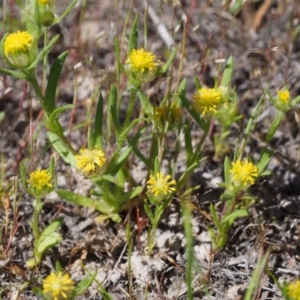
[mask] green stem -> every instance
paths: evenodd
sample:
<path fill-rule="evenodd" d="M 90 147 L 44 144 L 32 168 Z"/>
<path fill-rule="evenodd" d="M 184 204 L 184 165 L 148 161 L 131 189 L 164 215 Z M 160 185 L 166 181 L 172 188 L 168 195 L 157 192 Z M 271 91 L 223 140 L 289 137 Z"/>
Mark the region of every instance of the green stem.
<path fill-rule="evenodd" d="M 47 75 L 48 56 L 48 54 L 47 53 L 44 57 L 43 64 L 43 73 L 42 88 L 42 92 L 44 95 L 46 85 Z M 44 30 L 44 46 L 45 48 L 48 43 L 48 31 L 45 27 Z"/>
<path fill-rule="evenodd" d="M 191 205 L 188 201 L 188 200 L 184 199 L 182 203 L 183 222 L 185 234 L 186 242 L 186 253 L 187 257 L 186 276 L 186 280 L 188 289 L 187 294 L 187 298 L 188 300 L 192 300 L 193 298 L 192 277 L 193 255 L 193 240 L 191 222 Z"/>
<path fill-rule="evenodd" d="M 132 115 L 133 110 L 136 98 L 137 92 L 137 91 L 135 88 L 131 93 L 130 99 L 129 100 L 129 104 L 125 120 L 123 127 L 123 131 L 128 127 L 130 119 Z"/>
<path fill-rule="evenodd" d="M 39 216 L 43 206 L 43 204 L 40 197 L 36 197 L 36 202 L 34 208 L 33 219 L 32 228 L 35 239 L 35 241 L 39 238 L 40 234 L 39 227 Z"/>
<path fill-rule="evenodd" d="M 49 117 L 51 113 L 51 109 L 49 105 L 45 99 L 39 86 L 35 76 L 34 73 L 28 73 L 26 77 L 27 81 L 31 84 L 36 94 L 36 95 L 40 101 L 41 104 L 46 113 L 47 117 Z"/>

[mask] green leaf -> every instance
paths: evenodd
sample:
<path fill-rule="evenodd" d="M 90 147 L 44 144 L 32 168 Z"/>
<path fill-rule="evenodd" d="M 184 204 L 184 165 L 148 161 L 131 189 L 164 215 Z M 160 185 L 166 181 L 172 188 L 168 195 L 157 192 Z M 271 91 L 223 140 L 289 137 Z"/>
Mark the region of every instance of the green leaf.
<path fill-rule="evenodd" d="M 196 76 L 194 76 L 193 79 L 195 86 L 197 90 L 201 89 L 202 86 L 200 81 L 198 77 Z"/>
<path fill-rule="evenodd" d="M 294 107 L 299 101 L 300 103 L 300 96 L 297 97 L 291 101 L 291 107 Z"/>
<path fill-rule="evenodd" d="M 140 97 L 142 107 L 142 111 L 144 115 L 148 115 L 149 116 L 153 114 L 153 107 L 147 96 L 142 92 L 144 91 L 139 90 L 138 93 L 139 99 Z"/>
<path fill-rule="evenodd" d="M 138 15 L 136 15 L 136 16 L 131 29 L 129 39 L 128 52 L 128 54 L 129 56 L 132 51 L 132 50 L 137 49 L 138 37 Z"/>
<path fill-rule="evenodd" d="M 58 40 L 60 36 L 58 35 L 52 38 L 52 39 L 46 46 L 37 56 L 36 58 L 26 70 L 29 71 L 30 71 L 34 70 L 40 61 L 50 52 L 54 45 Z"/>
<path fill-rule="evenodd" d="M 78 297 L 79 296 L 85 292 L 88 289 L 95 279 L 97 274 L 97 271 L 95 271 L 95 272 L 84 277 L 76 286 L 72 294 L 72 298 Z"/>
<path fill-rule="evenodd" d="M 156 156 L 154 164 L 154 175 L 157 175 L 155 174 L 160 173 L 160 164 L 158 156 Z"/>
<path fill-rule="evenodd" d="M 72 152 L 68 146 L 62 141 L 58 135 L 49 131 L 47 132 L 49 140 L 52 146 L 58 153 L 63 160 L 67 163 L 76 168 L 76 165 L 77 163 L 73 153 Z"/>
<path fill-rule="evenodd" d="M 40 256 L 41 256 L 49 249 L 55 246 L 61 242 L 63 238 L 62 238 L 61 234 L 57 232 L 54 232 L 49 235 L 50 236 L 44 237 L 41 241 L 41 239 L 38 240 L 36 249 Z"/>
<path fill-rule="evenodd" d="M 62 238 L 62 236 L 57 232 L 56 231 L 62 223 L 63 221 L 63 216 L 59 218 L 55 219 L 52 223 L 45 228 L 36 242 L 36 244 L 35 248 L 39 255 L 37 255 L 41 257 L 47 250 L 61 242 Z"/>
<path fill-rule="evenodd" d="M 147 121 L 147 119 L 143 118 L 138 118 L 131 122 L 128 127 L 124 129 L 119 137 L 118 141 L 117 142 L 117 149 L 120 149 L 123 144 L 125 140 L 128 135 L 129 131 L 137 124 L 138 124 L 142 121 Z M 142 130 L 143 129 L 140 129 L 140 133 Z"/>
<path fill-rule="evenodd" d="M 207 132 L 209 128 L 209 123 L 203 120 L 200 116 L 196 111 L 193 106 L 185 96 L 185 92 L 186 80 L 185 78 L 181 83 L 178 90 L 179 94 L 179 97 L 183 105 L 187 110 L 196 122 L 204 132 Z"/>
<path fill-rule="evenodd" d="M 184 134 L 185 144 L 186 160 L 186 164 L 187 168 L 189 167 L 192 161 L 193 155 L 192 137 L 191 136 L 191 126 L 189 122 L 187 120 L 184 126 Z"/>
<path fill-rule="evenodd" d="M 109 109 L 113 124 L 116 134 L 116 135 L 118 138 L 121 133 L 121 128 L 118 114 L 117 109 L 117 90 L 115 86 L 113 85 L 110 86 L 109 105 Z"/>
<path fill-rule="evenodd" d="M 102 213 L 109 215 L 109 214 L 114 212 L 115 211 L 115 207 L 107 203 L 101 199 L 94 199 L 83 196 L 72 192 L 67 190 L 56 190 L 57 194 L 64 199 L 72 203 L 85 207 L 93 208 Z"/>
<path fill-rule="evenodd" d="M 240 209 L 242 210 L 238 210 L 234 211 L 228 215 L 224 217 L 221 221 L 222 226 L 223 225 L 227 223 L 229 226 L 230 227 L 237 218 L 245 217 L 248 216 L 248 211 L 244 209 Z"/>
<path fill-rule="evenodd" d="M 228 184 L 231 182 L 230 177 L 231 177 L 230 174 L 231 166 L 232 164 L 229 158 L 226 155 L 224 162 L 224 173 L 225 183 Z"/>
<path fill-rule="evenodd" d="M 232 200 L 236 197 L 236 194 L 233 192 L 226 191 L 220 196 L 220 200 L 224 202 Z"/>
<path fill-rule="evenodd" d="M 210 209 L 212 217 L 217 228 L 219 232 L 220 232 L 222 228 L 221 229 L 221 225 L 218 217 L 217 214 L 215 207 L 213 203 L 210 203 Z"/>
<path fill-rule="evenodd" d="M 142 193 L 142 192 L 144 188 L 142 186 L 138 186 L 136 187 L 135 187 L 133 191 L 126 193 L 128 195 L 128 199 L 133 199 Z"/>
<path fill-rule="evenodd" d="M 69 144 L 64 135 L 63 129 L 59 123 L 58 119 L 61 114 L 67 110 L 73 109 L 74 107 L 74 105 L 66 105 L 62 107 L 56 109 L 50 114 L 48 122 L 49 128 L 51 131 L 52 132 L 58 135 L 61 139 L 63 141 L 68 145 Z"/>
<path fill-rule="evenodd" d="M 223 75 L 220 86 L 224 86 L 229 87 L 232 79 L 234 68 L 234 61 L 232 56 L 230 56 L 227 61 L 225 67 L 223 74 Z"/>
<path fill-rule="evenodd" d="M 115 153 L 111 159 L 108 166 L 107 167 L 106 174 L 110 174 L 114 176 L 115 176 L 125 163 L 127 159 L 131 153 L 133 149 L 133 144 L 134 146 L 137 142 L 140 135 L 140 133 L 138 133 L 133 140 L 130 145 L 125 147 L 119 151 L 115 152 Z"/>
<path fill-rule="evenodd" d="M 273 153 L 273 151 L 271 151 L 263 147 L 262 152 L 259 162 L 257 164 L 258 171 L 260 175 L 261 176 L 263 172 L 268 165 L 272 157 Z"/>
<path fill-rule="evenodd" d="M 269 142 L 274 136 L 274 135 L 276 132 L 284 115 L 285 114 L 277 110 L 277 112 L 268 131 L 266 138 L 267 142 Z"/>
<path fill-rule="evenodd" d="M 68 51 L 67 51 L 63 53 L 55 60 L 50 69 L 48 80 L 47 88 L 46 89 L 45 100 L 48 104 L 51 113 L 54 111 L 55 107 L 56 97 L 56 93 L 59 77 L 65 60 L 68 54 Z"/>
<path fill-rule="evenodd" d="M 167 72 L 167 71 L 172 63 L 176 55 L 178 48 L 176 47 L 171 53 L 168 60 L 167 61 L 160 70 L 161 75 L 162 74 L 166 72 Z"/>
<path fill-rule="evenodd" d="M 151 222 L 152 225 L 155 221 L 154 216 L 149 205 L 148 201 L 146 199 L 144 202 L 144 207 L 145 211 Z"/>
<path fill-rule="evenodd" d="M 92 145 L 92 148 L 95 148 L 95 146 L 98 146 L 101 150 L 103 146 L 102 127 L 103 127 L 103 98 L 101 93 L 100 93 L 97 105 L 96 113 L 95 117 L 94 132 L 93 137 L 94 145 Z"/>

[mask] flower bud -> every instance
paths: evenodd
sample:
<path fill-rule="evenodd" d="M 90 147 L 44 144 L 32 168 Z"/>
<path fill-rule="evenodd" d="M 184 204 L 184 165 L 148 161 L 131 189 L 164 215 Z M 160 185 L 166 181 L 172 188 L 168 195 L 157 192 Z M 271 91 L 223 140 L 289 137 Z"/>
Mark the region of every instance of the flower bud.
<path fill-rule="evenodd" d="M 42 25 L 46 27 L 50 26 L 53 22 L 55 18 L 54 11 L 55 13 L 55 5 L 53 0 L 39 0 L 38 3 L 39 3 L 39 7 L 40 21 Z"/>

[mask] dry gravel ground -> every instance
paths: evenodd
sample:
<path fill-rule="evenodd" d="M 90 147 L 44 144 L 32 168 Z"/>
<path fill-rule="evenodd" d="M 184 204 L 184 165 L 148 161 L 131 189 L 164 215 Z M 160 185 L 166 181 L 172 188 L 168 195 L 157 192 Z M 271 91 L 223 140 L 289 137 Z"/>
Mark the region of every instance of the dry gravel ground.
<path fill-rule="evenodd" d="M 257 197 L 257 203 L 251 208 L 250 216 L 237 222 L 230 231 L 230 238 L 226 247 L 212 258 L 210 251 L 210 241 L 206 229 L 211 222 L 208 212 L 209 202 L 218 203 L 221 191 L 215 183 L 222 180 L 222 159 L 214 157 L 213 132 L 205 145 L 205 153 L 208 157 L 193 176 L 194 184 L 201 184 L 201 188 L 192 200 L 195 206 L 192 220 L 196 263 L 194 277 L 194 299 L 242 299 L 259 257 L 268 247 L 272 247 L 267 266 L 280 282 L 293 280 L 299 276 L 299 239 L 300 229 L 299 106 L 287 114 L 271 144 L 266 145 L 263 141 L 274 112 L 272 106 L 266 106 L 249 141 L 247 152 L 257 156 L 261 147 L 267 146 L 275 151 L 269 166 L 272 174 L 258 182 L 252 191 Z M 250 0 L 235 17 L 221 7 L 221 3 L 231 1 L 172 1 L 157 1 L 149 0 L 148 47 L 163 60 L 166 47 L 182 44 L 183 22 L 187 21 L 187 28 L 184 67 L 181 76 L 188 78 L 188 96 L 194 92 L 192 78 L 195 73 L 205 85 L 212 86 L 214 77 L 222 66 L 214 61 L 234 55 L 235 63 L 233 83 L 239 96 L 239 110 L 244 116 L 241 127 L 233 127 L 229 140 L 233 148 L 263 90 L 268 87 L 273 94 L 285 83 L 289 86 L 293 97 L 300 94 L 300 39 L 299 34 L 300 8 L 297 0 L 257 1 L 253 5 Z M 41 222 L 45 225 L 58 215 L 65 218 L 61 231 L 64 240 L 57 248 L 47 254 L 41 266 L 32 272 L 25 268 L 25 261 L 31 256 L 33 238 L 29 224 L 32 216 L 32 200 L 18 188 L 17 199 L 18 207 L 17 226 L 11 241 L 2 228 L 2 250 L 0 264 L 0 274 L 3 299 L 37 299 L 28 288 L 18 296 L 18 290 L 24 282 L 36 277 L 49 274 L 55 260 L 59 260 L 75 281 L 79 281 L 85 274 L 82 264 L 90 271 L 97 271 L 97 279 L 109 292 L 113 299 L 186 299 L 184 238 L 179 201 L 175 198 L 165 214 L 157 232 L 157 246 L 150 257 L 144 255 L 146 230 L 138 238 L 134 211 L 132 215 L 133 253 L 131 258 L 133 282 L 133 289 L 129 291 L 127 268 L 127 243 L 125 235 L 125 225 L 108 222 L 98 225 L 94 220 L 95 212 L 66 203 L 54 193 L 48 196 L 42 213 Z M 122 36 L 127 12 L 132 2 L 132 11 L 128 20 L 127 35 L 135 12 L 140 16 L 140 45 L 143 45 L 143 20 L 145 1 L 98 1 L 88 0 L 84 10 L 80 1 L 62 25 L 53 27 L 51 33 L 61 32 L 61 39 L 51 53 L 51 60 L 64 50 L 71 49 L 62 75 L 58 101 L 60 105 L 72 102 L 76 83 L 76 111 L 73 116 L 63 114 L 62 123 L 67 129 L 72 116 L 74 125 L 84 122 L 94 88 L 100 84 L 104 98 L 114 75 L 114 53 L 113 40 L 116 35 Z M 37 101 L 24 83 L 2 76 L 0 109 L 5 112 L 5 118 L 0 124 L 1 135 L 0 146 L 2 168 L 5 178 L 3 185 L 7 186 L 18 173 L 19 162 L 25 158 L 33 165 L 37 164 L 46 167 L 53 152 L 48 148 L 45 129 L 41 124 L 42 115 Z M 59 159 L 57 163 L 58 187 L 86 193 L 89 188 L 89 182 Z M 256 299 L 283 299 L 273 279 L 266 274 L 260 282 Z M 77 150 L 86 143 L 86 130 L 74 130 L 70 138 Z M 97 287 L 94 283 L 81 299 L 103 299 L 97 291 Z M 13 1 L 9 2 L 11 17 L 19 16 Z M 145 170 L 137 164 L 132 167 L 142 179 Z M 154 100 L 158 87 L 156 83 L 148 88 Z M 196 126 L 192 133 L 195 140 L 202 136 Z M 203 288 L 206 284 L 212 297 L 206 298 Z M 173 70 L 176 79 L 176 70 L 180 60 L 177 56 Z M 1 207 L 3 227 L 5 223 L 5 209 Z M 14 215 L 12 209 L 8 212 L 10 222 Z M 81 66 L 74 68 L 81 61 Z"/>

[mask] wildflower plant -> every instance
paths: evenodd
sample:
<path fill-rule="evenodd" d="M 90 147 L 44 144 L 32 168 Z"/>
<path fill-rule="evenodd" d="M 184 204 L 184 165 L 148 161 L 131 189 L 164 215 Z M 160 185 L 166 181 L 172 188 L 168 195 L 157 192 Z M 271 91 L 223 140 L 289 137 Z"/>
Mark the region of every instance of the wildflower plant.
<path fill-rule="evenodd" d="M 56 186 L 56 181 L 54 160 L 52 159 L 50 166 L 47 170 L 43 170 L 39 169 L 30 173 L 28 178 L 26 173 L 26 169 L 24 163 L 20 163 L 20 171 L 21 181 L 24 188 L 28 193 L 34 197 L 33 208 L 34 212 L 33 213 L 32 230 L 34 237 L 34 257 L 29 259 L 26 263 L 28 267 L 32 268 L 40 264 L 44 255 L 46 251 L 60 243 L 63 237 L 57 231 L 57 230 L 63 221 L 63 218 L 58 218 L 53 220 L 51 224 L 41 231 L 40 226 L 39 217 L 44 204 L 42 199 L 48 194 L 54 190 Z"/>
<path fill-rule="evenodd" d="M 56 190 L 58 195 L 69 202 L 96 210 L 100 214 L 95 220 L 99 222 L 109 219 L 121 223 L 123 211 L 132 212 L 134 205 L 142 204 L 149 219 L 147 253 L 151 254 L 155 247 L 155 234 L 165 211 L 175 195 L 181 205 L 186 241 L 188 298 L 192 299 L 193 238 L 191 225 L 192 207 L 191 198 L 200 186 L 193 186 L 191 178 L 193 174 L 205 158 L 203 154 L 203 145 L 215 123 L 219 124 L 220 132 L 214 136 L 215 158 L 219 159 L 227 155 L 224 161 L 224 182 L 219 185 L 225 190 L 220 198 L 225 209 L 219 214 L 214 204 L 209 205 L 214 225 L 209 230 L 213 245 L 214 254 L 226 245 L 232 224 L 238 219 L 248 215 L 248 208 L 257 201 L 251 194 L 251 188 L 261 177 L 269 174 L 266 169 L 272 155 L 270 150 L 262 148 L 260 156 L 255 161 L 245 150 L 250 135 L 255 127 L 255 123 L 269 93 L 265 91 L 252 113 L 249 121 L 241 137 L 237 137 L 236 148 L 233 154 L 227 142 L 231 126 L 242 119 L 237 110 L 238 98 L 231 84 L 234 67 L 234 59 L 229 56 L 219 80 L 216 79 L 214 87 L 204 87 L 195 75 L 194 80 L 195 90 L 192 96 L 186 96 L 187 79 L 178 78 L 178 85 L 168 84 L 159 105 L 154 106 L 144 88 L 152 80 L 159 79 L 162 75 L 172 82 L 172 63 L 177 54 L 177 48 L 170 52 L 168 61 L 160 61 L 155 54 L 138 46 L 138 18 L 136 17 L 131 28 L 127 54 L 124 56 L 117 36 L 115 40 L 115 60 L 116 68 L 115 81 L 110 87 L 105 100 L 100 92 L 95 110 L 87 124 L 87 143 L 80 149 L 74 149 L 59 120 L 59 115 L 75 107 L 71 105 L 57 107 L 56 96 L 60 74 L 68 52 L 62 53 L 54 62 L 47 73 L 48 54 L 60 37 L 58 35 L 48 41 L 47 31 L 49 27 L 58 22 L 72 9 L 76 2 L 74 0 L 60 17 L 55 17 L 55 2 L 51 0 L 28 0 L 22 9 L 32 11 L 26 20 L 26 30 L 4 35 L 1 44 L 1 54 L 9 69 L 0 68 L 0 72 L 26 81 L 33 89 L 45 113 L 45 121 L 49 142 L 63 160 L 92 182 L 94 187 L 85 196 L 66 189 Z M 40 264 L 46 251 L 58 244 L 63 238 L 57 231 L 64 218 L 58 218 L 41 231 L 39 218 L 43 205 L 43 198 L 57 187 L 53 160 L 47 170 L 38 169 L 30 173 L 23 163 L 20 167 L 20 177 L 24 188 L 34 199 L 34 210 L 32 228 L 34 239 L 34 256 L 27 261 L 27 266 L 32 268 Z M 59 270 L 43 279 L 43 289 L 37 290 L 43 299 L 73 299 L 83 290 L 80 284 L 76 285 L 69 276 Z M 287 90 L 279 92 L 276 99 L 270 98 L 277 111 L 276 115 L 265 140 L 270 141 L 274 135 L 284 114 L 299 102 L 300 96 L 292 100 Z M 136 160 L 143 163 L 147 170 L 147 175 L 140 180 L 134 177 L 132 169 Z M 179 153 L 185 153 L 185 169 L 180 175 L 175 177 L 178 164 Z M 192 122 L 195 122 L 202 134 L 200 140 L 194 141 L 191 135 Z M 121 119 L 121 106 L 125 94 L 129 96 L 125 118 Z M 42 62 L 44 66 L 42 84 L 37 80 L 36 69 Z M 167 137 L 171 132 L 175 141 L 175 149 L 168 149 Z M 44 49 L 38 49 L 38 39 L 44 35 Z M 140 146 L 145 140 L 149 146 L 146 151 Z M 133 115 L 138 102 L 140 109 L 139 115 Z M 129 217 L 127 227 L 129 232 L 132 225 Z M 126 84 L 121 80 L 121 74 L 127 79 Z M 91 279 L 86 279 L 86 286 L 91 283 Z"/>
<path fill-rule="evenodd" d="M 59 261 L 58 263 L 57 261 L 56 266 L 57 270 L 52 272 L 42 280 L 42 288 L 37 287 L 33 289 L 35 293 L 40 298 L 44 300 L 70 300 L 77 299 L 77 297 L 83 294 L 94 281 L 96 276 L 96 272 L 93 274 L 89 274 L 84 277 L 80 282 L 76 284 L 68 274 L 62 272 Z"/>
<path fill-rule="evenodd" d="M 159 224 L 161 218 L 166 208 L 169 204 L 173 196 L 176 191 L 176 182 L 171 175 L 165 175 L 160 172 L 160 166 L 158 158 L 156 158 L 155 167 L 155 173 L 149 177 L 149 179 L 147 182 L 147 198 L 144 202 L 144 208 L 146 213 L 149 218 L 151 225 L 148 232 L 148 241 L 147 254 L 151 254 L 153 249 L 155 245 L 155 234 Z"/>
<path fill-rule="evenodd" d="M 284 116 L 289 110 L 294 108 L 300 101 L 300 96 L 296 97 L 297 98 L 292 99 L 290 93 L 288 89 L 285 89 L 277 91 L 277 96 L 275 97 L 270 96 L 271 103 L 272 103 L 276 110 L 275 116 L 269 129 L 267 134 L 266 139 L 269 143 L 274 136 L 274 135 L 278 128 Z"/>

